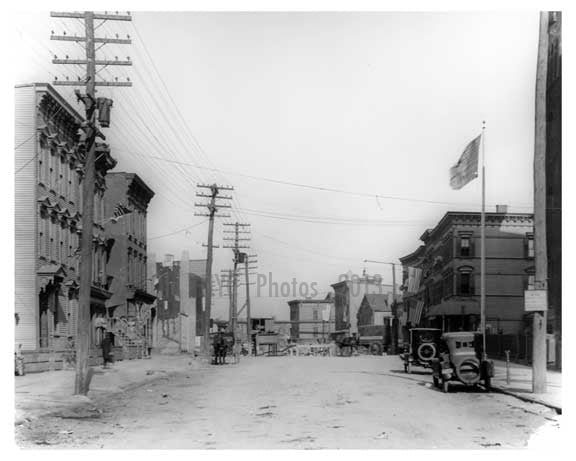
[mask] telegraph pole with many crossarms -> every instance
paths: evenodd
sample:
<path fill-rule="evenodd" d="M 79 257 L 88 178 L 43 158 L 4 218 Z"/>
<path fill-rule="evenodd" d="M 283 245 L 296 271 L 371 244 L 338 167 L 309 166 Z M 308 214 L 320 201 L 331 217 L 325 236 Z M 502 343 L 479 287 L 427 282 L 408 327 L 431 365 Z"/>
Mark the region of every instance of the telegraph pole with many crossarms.
<path fill-rule="evenodd" d="M 227 204 L 217 203 L 217 200 L 231 200 L 232 196 L 223 196 L 219 195 L 220 191 L 225 190 L 231 191 L 235 189 L 230 186 L 226 186 L 199 184 L 198 187 L 202 189 L 210 189 L 210 194 L 202 193 L 196 193 L 197 197 L 211 198 L 209 203 L 194 203 L 198 207 L 204 207 L 208 209 L 208 213 L 195 213 L 196 216 L 204 216 L 209 217 L 209 222 L 206 273 L 206 289 L 203 332 L 204 330 L 204 339 L 202 345 L 202 350 L 205 357 L 209 356 L 210 325 L 212 294 L 212 274 L 213 252 L 213 241 L 214 217 L 229 217 L 229 215 L 216 214 L 220 208 L 231 208 L 231 205 Z"/>
<path fill-rule="evenodd" d="M 240 252 L 240 249 L 249 248 L 249 246 L 241 243 L 250 240 L 250 238 L 243 238 L 239 236 L 242 234 L 247 234 L 250 232 L 240 230 L 243 228 L 249 227 L 251 224 L 237 223 L 225 223 L 224 226 L 234 226 L 234 231 L 223 231 L 226 233 L 233 233 L 235 237 L 224 237 L 223 240 L 232 241 L 234 245 L 224 245 L 224 248 L 232 248 L 234 255 L 233 263 L 234 262 L 232 278 L 232 292 L 233 296 L 231 321 L 230 330 L 236 334 L 237 314 L 237 304 L 238 294 L 237 290 L 238 284 L 238 265 L 244 263 L 245 253 Z"/>
<path fill-rule="evenodd" d="M 256 255 L 247 255 L 246 253 L 245 258 L 245 268 L 244 266 L 245 274 L 246 298 L 245 308 L 246 306 L 247 328 L 247 336 L 249 341 L 251 341 L 251 315 L 250 292 L 250 288 L 251 283 L 249 277 L 250 275 L 254 275 L 256 274 L 249 271 L 257 269 L 255 266 L 251 266 L 251 264 L 257 264 Z M 238 312 L 239 316 L 244 307 Z"/>
<path fill-rule="evenodd" d="M 96 66 L 123 65 L 131 65 L 131 61 L 107 61 L 97 60 L 95 42 L 104 45 L 109 43 L 130 44 L 130 39 L 112 39 L 95 37 L 95 20 L 132 21 L 131 15 L 99 14 L 90 11 L 86 12 L 51 12 L 51 17 L 84 20 L 85 36 L 52 35 L 50 40 L 70 41 L 78 43 L 84 42 L 86 59 L 58 59 L 56 55 L 53 60 L 53 64 L 73 64 L 86 66 L 86 77 L 84 81 L 54 80 L 53 85 L 85 86 L 86 91 L 85 95 L 76 90 L 76 97 L 85 104 L 86 120 L 83 124 L 78 151 L 84 151 L 84 169 L 82 210 L 82 229 L 80 250 L 79 299 L 76 346 L 76 372 L 74 393 L 84 395 L 88 392 L 90 381 L 89 353 L 90 343 L 90 304 L 92 284 L 93 229 L 96 137 L 105 139 L 98 126 L 109 127 L 109 111 L 113 101 L 106 98 L 96 98 L 96 86 L 131 86 L 132 82 L 112 82 L 96 81 Z"/>

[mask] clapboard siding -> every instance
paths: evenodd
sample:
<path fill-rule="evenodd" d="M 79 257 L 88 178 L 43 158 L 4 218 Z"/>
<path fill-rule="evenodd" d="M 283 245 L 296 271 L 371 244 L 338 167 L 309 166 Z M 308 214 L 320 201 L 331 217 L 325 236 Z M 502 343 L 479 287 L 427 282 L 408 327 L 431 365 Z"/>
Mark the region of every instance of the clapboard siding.
<path fill-rule="evenodd" d="M 23 350 L 34 350 L 37 346 L 36 247 L 37 243 L 36 214 L 36 185 L 37 163 L 35 156 L 37 147 L 36 132 L 36 92 L 34 86 L 16 87 L 15 104 L 15 237 L 15 310 L 19 318 L 15 336 L 16 345 L 21 344 Z"/>

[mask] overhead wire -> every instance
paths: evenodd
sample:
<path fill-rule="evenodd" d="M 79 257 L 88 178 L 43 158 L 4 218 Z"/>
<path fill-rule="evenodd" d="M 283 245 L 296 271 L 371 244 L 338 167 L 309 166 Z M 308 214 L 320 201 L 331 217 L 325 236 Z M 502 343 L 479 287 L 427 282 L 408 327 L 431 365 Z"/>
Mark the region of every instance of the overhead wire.
<path fill-rule="evenodd" d="M 200 222 L 193 225 L 182 228 L 172 232 L 156 236 L 150 237 L 148 237 L 148 240 L 154 240 L 170 236 L 175 235 L 179 233 L 184 232 L 188 230 L 206 223 L 209 220 L 204 220 Z"/>
<path fill-rule="evenodd" d="M 190 145 L 195 145 L 199 153 L 207 164 L 213 164 L 194 135 L 190 130 L 189 125 L 186 121 L 168 88 L 151 55 L 135 23 L 133 21 L 132 24 L 133 28 L 143 48 L 165 91 L 176 113 L 184 128 L 184 132 L 188 135 L 190 141 Z M 242 220 L 243 217 L 239 208 L 240 208 L 233 199 L 232 204 L 232 208 Z M 225 182 L 231 183 L 230 182 L 223 176 Z"/>
<path fill-rule="evenodd" d="M 155 106 L 155 110 L 153 111 L 149 108 L 147 112 L 158 112 L 162 115 L 162 120 L 167 120 L 169 116 L 169 105 L 164 102 L 164 108 L 160 101 L 156 97 L 158 93 L 156 85 L 153 91 L 148 86 L 146 76 L 151 75 L 148 71 L 144 77 L 136 66 L 136 74 L 140 77 L 139 81 L 146 92 L 148 93 L 144 100 L 151 100 Z M 188 147 L 185 141 L 181 138 L 179 130 L 175 129 L 172 123 L 168 124 L 168 129 L 172 131 L 173 135 L 173 139 L 177 140 L 180 144 L 182 152 L 186 151 L 189 155 L 190 153 Z M 172 149 L 170 149 L 170 157 L 174 159 L 182 158 L 177 153 L 180 149 L 172 143 Z M 166 85 L 162 78 L 162 77 L 146 49 L 151 63 L 154 68 L 164 87 L 167 91 Z M 145 61 L 139 53 L 138 48 L 135 47 L 138 63 L 145 63 Z M 187 181 L 189 176 L 194 176 L 190 172 L 179 169 Z M 179 112 L 178 106 L 175 103 L 170 94 L 169 95 L 175 109 Z M 158 132 L 166 132 L 166 130 L 154 130 Z M 153 137 L 155 135 L 150 129 L 150 133 Z M 142 98 L 136 98 L 138 102 Z"/>
<path fill-rule="evenodd" d="M 343 194 L 351 196 L 366 197 L 373 199 L 377 197 L 381 199 L 402 201 L 407 202 L 435 204 L 433 205 L 470 206 L 477 206 L 478 204 L 454 202 L 434 200 L 412 198 L 397 196 L 371 193 L 347 190 L 330 187 L 300 183 L 272 178 L 247 174 L 235 171 L 225 170 L 227 174 L 239 176 L 261 181 L 320 191 Z M 201 165 L 156 157 L 154 158 L 171 163 L 182 163 L 198 169 L 213 169 Z M 532 208 L 532 206 L 523 204 L 510 204 L 518 208 Z"/>

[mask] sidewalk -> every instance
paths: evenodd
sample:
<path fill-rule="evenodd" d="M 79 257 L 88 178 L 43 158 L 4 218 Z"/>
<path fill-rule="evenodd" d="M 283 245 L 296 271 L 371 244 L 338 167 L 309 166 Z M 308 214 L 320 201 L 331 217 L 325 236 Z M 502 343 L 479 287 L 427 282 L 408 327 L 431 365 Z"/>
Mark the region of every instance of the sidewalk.
<path fill-rule="evenodd" d="M 507 384 L 506 377 L 506 362 L 501 360 L 493 360 L 495 367 L 495 375 L 492 381 L 492 387 L 496 390 L 512 395 L 526 401 L 542 404 L 555 409 L 561 413 L 562 409 L 562 376 L 561 372 L 547 370 L 547 392 L 542 394 L 536 394 L 532 393 L 532 368 L 527 366 L 514 363 L 510 363 L 510 384 Z"/>
<path fill-rule="evenodd" d="M 107 395 L 136 388 L 151 382 L 179 373 L 192 372 L 202 367 L 202 361 L 187 354 L 171 355 L 162 355 L 158 354 L 149 359 L 129 360 L 114 363 L 108 370 L 101 367 L 93 367 L 94 373 L 87 396 L 73 396 L 75 374 L 75 370 L 63 370 L 30 374 L 23 376 L 15 377 L 15 393 L 16 425 L 20 424 L 25 421 L 56 412 L 82 412 L 97 411 L 96 404 Z"/>

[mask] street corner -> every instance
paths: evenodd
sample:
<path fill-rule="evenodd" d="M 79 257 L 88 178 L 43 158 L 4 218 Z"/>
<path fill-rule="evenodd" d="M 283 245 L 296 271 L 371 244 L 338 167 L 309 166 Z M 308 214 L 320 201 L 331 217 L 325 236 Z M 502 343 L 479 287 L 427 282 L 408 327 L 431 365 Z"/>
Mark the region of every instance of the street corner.
<path fill-rule="evenodd" d="M 527 448 L 548 451 L 553 446 L 555 450 L 561 449 L 564 445 L 566 443 L 562 436 L 564 434 L 561 428 L 561 423 L 562 417 L 559 416 L 553 420 L 547 420 L 545 424 L 535 431 L 527 442 Z"/>

